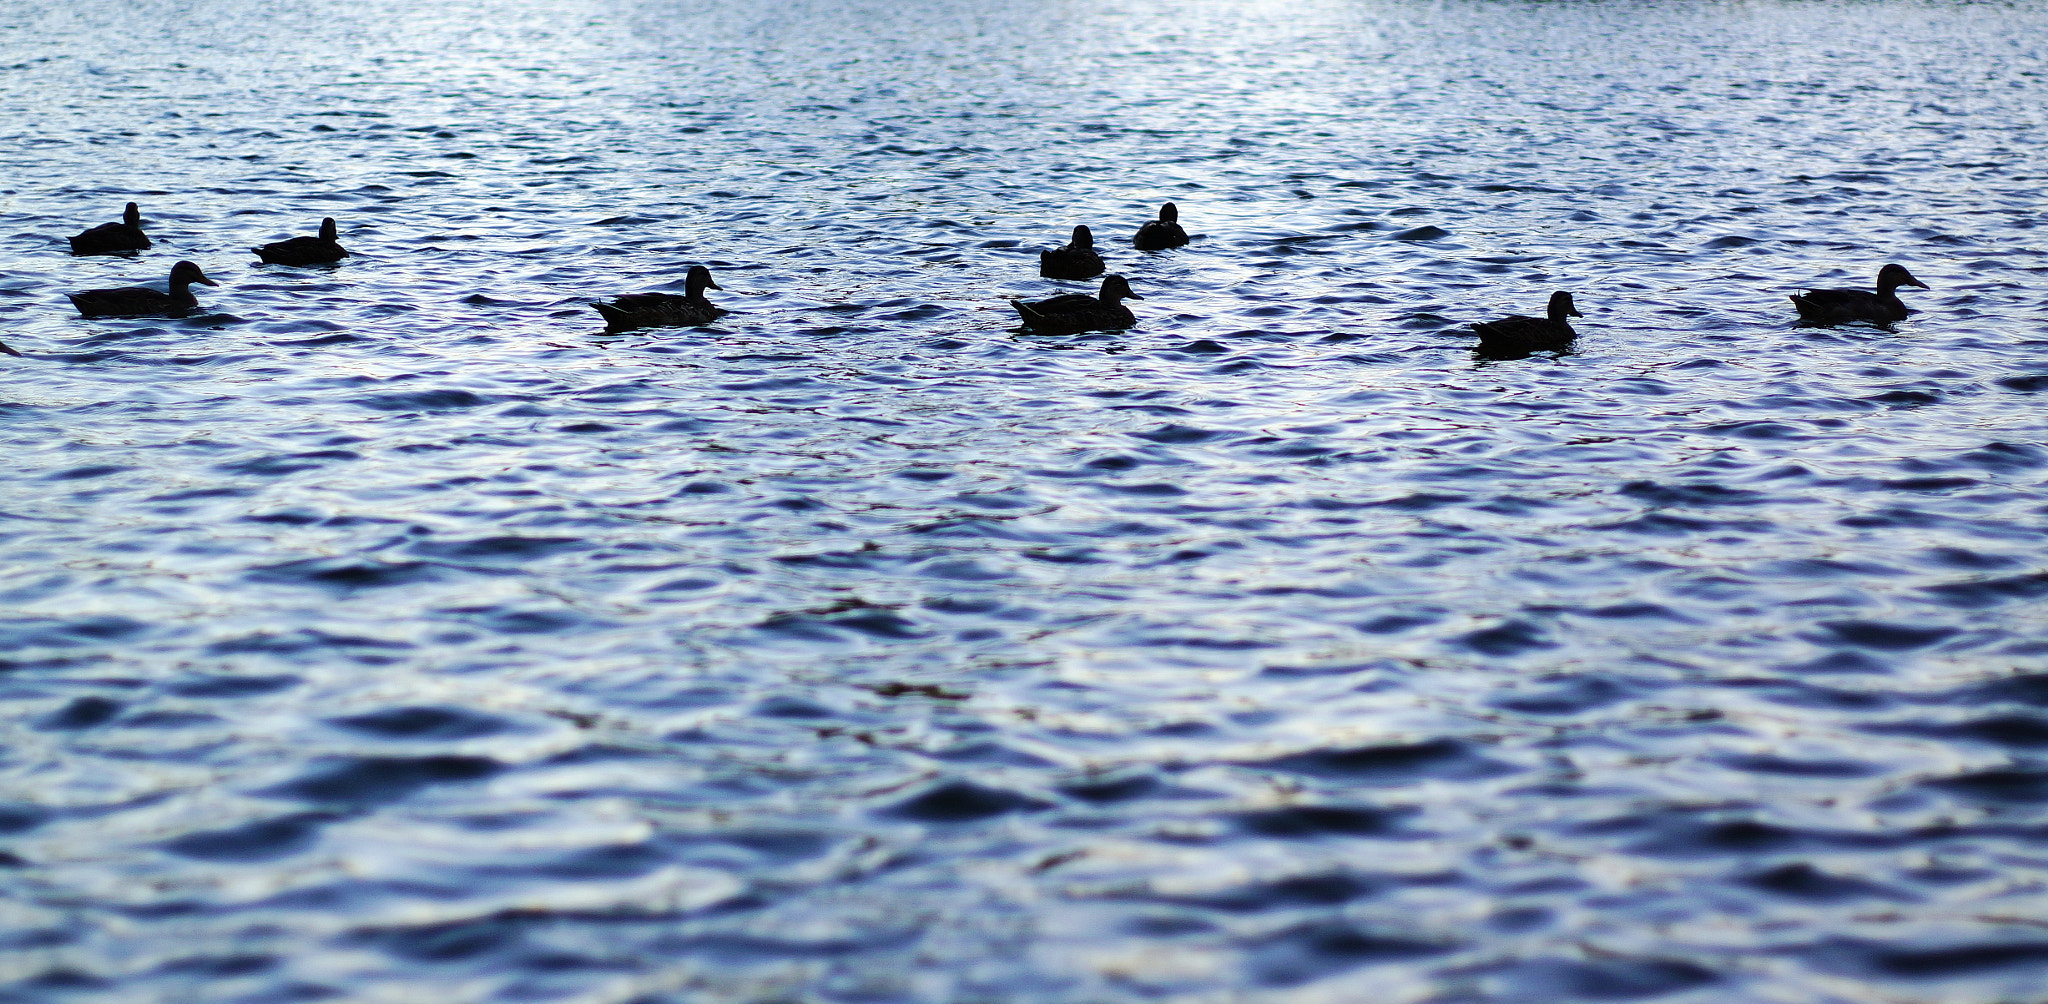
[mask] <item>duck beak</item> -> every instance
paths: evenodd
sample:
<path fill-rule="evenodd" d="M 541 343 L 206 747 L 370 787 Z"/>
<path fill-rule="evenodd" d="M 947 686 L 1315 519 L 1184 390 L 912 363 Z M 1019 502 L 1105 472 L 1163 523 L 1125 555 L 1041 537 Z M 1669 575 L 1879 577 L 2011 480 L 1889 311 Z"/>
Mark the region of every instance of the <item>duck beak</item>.
<path fill-rule="evenodd" d="M 1569 310 L 1569 316 L 1576 317 L 1585 317 L 1575 306 Z"/>
<path fill-rule="evenodd" d="M 707 284 L 706 288 L 716 290 L 722 290 L 722 287 L 717 284 L 714 280 L 707 280 Z"/>
<path fill-rule="evenodd" d="M 207 277 L 202 273 L 195 278 L 194 281 L 205 285 L 218 287 L 219 284 Z"/>
<path fill-rule="evenodd" d="M 1144 300 L 1144 297 L 1134 292 L 1126 291 L 1125 298 L 1136 300 Z"/>
<path fill-rule="evenodd" d="M 1902 284 L 1916 287 L 1924 289 L 1932 289 L 1924 283 L 1914 278 L 1908 277 Z"/>

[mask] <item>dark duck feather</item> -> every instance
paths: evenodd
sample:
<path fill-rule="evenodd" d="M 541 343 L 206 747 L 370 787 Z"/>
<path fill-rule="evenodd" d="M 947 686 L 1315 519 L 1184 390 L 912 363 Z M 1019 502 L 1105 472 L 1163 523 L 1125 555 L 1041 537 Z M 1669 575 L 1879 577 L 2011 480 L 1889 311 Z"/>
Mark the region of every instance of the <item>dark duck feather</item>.
<path fill-rule="evenodd" d="M 121 254 L 148 249 L 153 245 L 140 226 L 141 220 L 138 204 L 131 202 L 126 204 L 122 222 L 105 224 L 89 229 L 69 238 L 72 254 L 79 256 Z"/>
<path fill-rule="evenodd" d="M 318 237 L 297 237 L 256 247 L 251 250 L 267 264 L 299 266 L 330 263 L 350 255 L 337 241 L 338 230 L 334 218 L 323 218 Z"/>
<path fill-rule="evenodd" d="M 1188 236 L 1177 221 L 1178 213 L 1176 205 L 1169 202 L 1160 207 L 1158 218 L 1143 225 L 1134 236 L 1133 243 L 1138 250 L 1159 250 L 1183 246 L 1189 242 Z"/>
<path fill-rule="evenodd" d="M 1473 324 L 1472 328 L 1481 338 L 1476 351 L 1490 358 L 1521 358 L 1537 352 L 1568 350 L 1577 334 L 1565 318 L 1584 316 L 1576 309 L 1571 292 L 1553 292 L 1548 304 L 1547 317 L 1541 318 L 1515 315 L 1496 321 Z"/>
<path fill-rule="evenodd" d="M 1122 275 L 1107 275 L 1101 285 L 1099 295 L 1070 294 L 1033 302 L 1014 300 L 1012 304 L 1022 318 L 1025 326 L 1040 334 L 1069 334 L 1094 330 L 1112 330 L 1132 327 L 1137 322 L 1133 313 L 1119 301 L 1126 299 L 1144 299 L 1132 291 Z"/>
<path fill-rule="evenodd" d="M 216 282 L 205 276 L 199 266 L 189 261 L 179 261 L 173 266 L 165 289 L 143 286 L 90 290 L 67 295 L 84 317 L 123 316 L 156 316 L 180 313 L 198 306 L 190 287 L 193 282 L 218 287 Z"/>
<path fill-rule="evenodd" d="M 1041 277 L 1075 280 L 1092 278 L 1105 272 L 1105 265 L 1095 249 L 1091 231 L 1086 225 L 1076 225 L 1071 242 L 1064 247 L 1040 252 Z"/>
<path fill-rule="evenodd" d="M 654 292 L 621 296 L 609 302 L 599 301 L 593 306 L 606 320 L 608 331 L 617 332 L 650 327 L 695 326 L 710 323 L 729 312 L 707 301 L 703 293 L 707 289 L 722 289 L 713 280 L 708 269 L 700 265 L 689 268 L 684 295 Z"/>
<path fill-rule="evenodd" d="M 1912 276 L 1902 265 L 1886 264 L 1878 273 L 1875 293 L 1859 289 L 1830 289 L 1805 291 L 1790 297 L 1803 324 L 1829 326 L 1861 321 L 1884 325 L 1903 320 L 1913 312 L 1897 296 L 1895 291 L 1899 286 L 1929 287 Z"/>

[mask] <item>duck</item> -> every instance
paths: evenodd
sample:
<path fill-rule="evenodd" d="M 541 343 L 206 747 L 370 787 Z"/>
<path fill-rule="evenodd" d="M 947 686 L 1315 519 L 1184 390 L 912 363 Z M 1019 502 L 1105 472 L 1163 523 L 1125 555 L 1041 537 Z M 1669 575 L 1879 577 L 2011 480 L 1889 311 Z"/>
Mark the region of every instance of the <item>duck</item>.
<path fill-rule="evenodd" d="M 1077 280 L 1091 278 L 1104 273 L 1105 265 L 1095 249 L 1091 229 L 1084 225 L 1076 225 L 1070 243 L 1060 248 L 1040 252 L 1040 274 L 1044 278 Z"/>
<path fill-rule="evenodd" d="M 1120 275 L 1113 274 L 1104 277 L 1098 296 L 1070 294 L 1033 302 L 1013 300 L 1012 304 L 1022 318 L 1025 326 L 1040 334 L 1069 334 L 1087 331 L 1125 329 L 1135 325 L 1136 319 L 1130 309 L 1119 302 L 1124 299 L 1145 299 L 1131 290 L 1126 279 Z"/>
<path fill-rule="evenodd" d="M 267 264 L 297 266 L 330 263 L 349 256 L 349 252 L 337 244 L 337 222 L 331 217 L 322 219 L 317 237 L 297 237 L 252 248 L 253 252 Z"/>
<path fill-rule="evenodd" d="M 1134 234 L 1133 245 L 1139 250 L 1159 250 L 1183 246 L 1190 242 L 1188 236 L 1178 223 L 1178 210 L 1174 203 L 1168 202 L 1161 206 L 1157 219 L 1146 223 Z"/>
<path fill-rule="evenodd" d="M 92 290 L 67 295 L 84 317 L 123 316 L 152 316 L 176 314 L 197 306 L 197 301 L 189 287 L 194 283 L 216 286 L 220 285 L 204 275 L 199 266 L 189 261 L 179 261 L 172 267 L 166 289 L 159 289 L 152 286 L 139 286 Z"/>
<path fill-rule="evenodd" d="M 1895 290 L 1902 285 L 1928 289 L 1927 285 L 1913 277 L 1904 266 L 1886 263 L 1877 274 L 1875 293 L 1859 289 L 1829 289 L 1811 290 L 1790 296 L 1803 324 L 1829 326 L 1861 321 L 1885 326 L 1903 320 L 1913 312 L 1897 297 Z"/>
<path fill-rule="evenodd" d="M 1549 299 L 1546 318 L 1513 315 L 1496 321 L 1477 323 L 1471 326 L 1481 339 L 1475 351 L 1490 358 L 1522 358 L 1537 352 L 1568 350 L 1577 334 L 1565 318 L 1583 316 L 1576 307 L 1571 293 L 1557 290 Z"/>
<path fill-rule="evenodd" d="M 141 219 L 138 204 L 130 201 L 125 207 L 122 222 L 105 224 L 85 230 L 69 239 L 72 254 L 80 256 L 122 254 L 148 249 L 153 245 L 141 229 Z"/>
<path fill-rule="evenodd" d="M 705 289 L 720 289 L 705 266 L 696 265 L 687 270 L 685 295 L 657 292 L 623 295 L 609 302 L 599 301 L 592 305 L 606 320 L 608 332 L 619 332 L 648 327 L 692 326 L 708 324 L 730 312 L 709 302 L 704 295 Z"/>

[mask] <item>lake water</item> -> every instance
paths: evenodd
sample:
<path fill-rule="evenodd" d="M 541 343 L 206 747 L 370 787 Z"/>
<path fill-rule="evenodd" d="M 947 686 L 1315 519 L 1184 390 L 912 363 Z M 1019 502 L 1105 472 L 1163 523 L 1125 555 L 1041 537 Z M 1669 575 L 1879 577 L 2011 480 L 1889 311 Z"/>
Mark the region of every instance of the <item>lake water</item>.
<path fill-rule="evenodd" d="M 14 349 L 0 402 L 0 1000 L 741 1002 L 2037 1002 L 2048 979 L 2048 394 L 2048 5 L 1878 2 L 731 2 L 592 0 L 15 0 L 0 10 L 0 335 Z M 1007 298 L 1092 288 L 1037 279 L 1035 255 L 1084 222 L 1143 299 L 1133 331 L 1048 339 L 1016 333 Z M 1894 260 L 1928 283 L 1896 330 L 1796 328 L 1789 292 L 1865 283 Z M 604 336 L 594 297 L 680 286 L 689 264 L 710 265 L 732 314 L 715 326 Z M 221 281 L 185 319 L 81 320 L 63 293 L 160 278 L 185 257 Z M 1585 310 L 1576 354 L 1484 362 L 1466 325 L 1540 307 L 1561 288 Z M 70 258 L 63 239 L 136 200 L 157 246 L 137 258 Z M 312 230 L 327 215 L 356 256 L 333 268 L 262 267 L 246 248 Z M 1168 199 L 1197 238 L 1187 249 L 1138 254 L 1127 238 Z"/>

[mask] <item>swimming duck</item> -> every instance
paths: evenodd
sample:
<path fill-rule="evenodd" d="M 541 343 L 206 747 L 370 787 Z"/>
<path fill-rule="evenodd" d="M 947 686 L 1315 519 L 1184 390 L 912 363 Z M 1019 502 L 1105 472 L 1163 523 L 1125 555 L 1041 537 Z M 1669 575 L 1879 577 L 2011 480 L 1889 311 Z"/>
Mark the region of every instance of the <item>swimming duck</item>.
<path fill-rule="evenodd" d="M 172 267 L 166 289 L 144 286 L 91 290 L 68 295 L 83 317 L 122 316 L 150 316 L 175 314 L 197 306 L 197 302 L 189 287 L 193 282 L 218 287 L 216 282 L 205 276 L 199 266 L 189 261 L 179 261 Z"/>
<path fill-rule="evenodd" d="M 705 266 L 690 267 L 686 277 L 686 293 L 682 295 L 655 292 L 621 296 L 610 302 L 598 301 L 592 305 L 606 319 L 608 332 L 618 332 L 649 327 L 692 326 L 708 324 L 729 312 L 709 302 L 704 295 L 705 289 L 720 289 Z"/>
<path fill-rule="evenodd" d="M 1903 320 L 1912 312 L 1894 293 L 1898 286 L 1911 286 L 1926 289 L 1926 284 L 1916 279 L 1902 265 L 1885 264 L 1878 273 L 1875 293 L 1859 289 L 1838 289 L 1810 290 L 1790 297 L 1803 323 L 1827 327 L 1862 320 L 1883 326 Z"/>
<path fill-rule="evenodd" d="M 89 229 L 69 238 L 72 254 L 80 256 L 118 254 L 149 249 L 152 243 L 140 228 L 141 219 L 137 203 L 129 202 L 125 208 L 122 222 L 104 224 Z"/>
<path fill-rule="evenodd" d="M 317 237 L 297 237 L 256 247 L 251 250 L 267 264 L 297 266 L 330 263 L 350 255 L 338 244 L 336 220 L 323 217 Z"/>
<path fill-rule="evenodd" d="M 1057 279 L 1085 279 L 1100 275 L 1105 271 L 1105 265 L 1095 249 L 1091 229 L 1084 225 L 1077 225 L 1073 231 L 1072 241 L 1064 247 L 1040 252 L 1041 277 Z"/>
<path fill-rule="evenodd" d="M 1113 275 L 1104 277 L 1098 296 L 1070 294 L 1033 302 L 1011 301 L 1025 325 L 1039 334 L 1070 334 L 1086 331 L 1130 328 L 1137 322 L 1131 311 L 1118 301 L 1125 299 L 1145 299 L 1132 291 L 1123 275 Z"/>
<path fill-rule="evenodd" d="M 1542 351 L 1566 351 L 1577 334 L 1565 318 L 1583 316 L 1576 308 L 1571 292 L 1557 291 L 1549 299 L 1546 319 L 1515 315 L 1500 320 L 1475 324 L 1471 327 L 1481 338 L 1476 351 L 1491 358 L 1520 358 Z"/>
<path fill-rule="evenodd" d="M 1133 239 L 1134 246 L 1139 250 L 1160 250 L 1186 245 L 1189 241 L 1188 236 L 1178 223 L 1178 213 L 1176 205 L 1170 202 L 1162 205 L 1157 219 L 1146 223 L 1138 230 Z"/>

